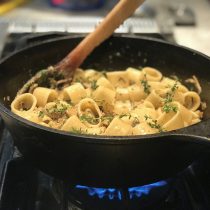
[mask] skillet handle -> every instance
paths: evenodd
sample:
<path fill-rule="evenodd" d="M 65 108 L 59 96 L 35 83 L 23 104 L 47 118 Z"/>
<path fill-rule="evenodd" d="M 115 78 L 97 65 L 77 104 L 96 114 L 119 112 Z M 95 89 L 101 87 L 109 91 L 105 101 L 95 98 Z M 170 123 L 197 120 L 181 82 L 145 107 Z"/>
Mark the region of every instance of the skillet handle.
<path fill-rule="evenodd" d="M 189 136 L 193 137 L 192 136 L 200 138 L 209 138 L 210 141 L 210 119 L 207 120 L 204 120 L 194 125 L 181 129 L 173 131 L 172 130 L 172 134 L 177 134 L 182 135 Z"/>

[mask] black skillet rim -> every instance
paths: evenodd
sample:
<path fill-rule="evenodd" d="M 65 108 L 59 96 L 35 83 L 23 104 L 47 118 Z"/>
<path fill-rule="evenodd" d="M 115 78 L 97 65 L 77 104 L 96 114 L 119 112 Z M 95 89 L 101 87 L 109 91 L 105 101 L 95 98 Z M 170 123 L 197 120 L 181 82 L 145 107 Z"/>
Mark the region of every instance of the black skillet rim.
<path fill-rule="evenodd" d="M 203 120 L 197 124 L 189 126 L 185 128 L 178 129 L 174 131 L 165 132 L 156 134 L 141 135 L 129 136 L 113 136 L 91 135 L 84 135 L 76 134 L 51 128 L 37 124 L 20 117 L 13 113 L 0 102 L 0 109 L 4 114 L 8 115 L 26 126 L 31 126 L 46 132 L 50 132 L 56 134 L 72 137 L 77 137 L 75 138 L 71 138 L 71 141 L 74 140 L 79 143 L 85 143 L 108 144 L 126 144 L 135 143 L 152 142 L 154 141 L 149 141 L 155 139 L 155 140 L 162 139 L 166 137 L 170 138 L 171 137 L 176 139 L 176 141 L 185 136 L 184 141 L 188 141 L 198 143 L 210 144 L 208 137 L 200 136 L 183 132 L 188 128 L 195 127 L 199 125 L 208 121 L 210 122 L 210 119 Z M 115 38 L 119 37 L 121 38 L 140 39 L 148 41 L 157 42 L 170 46 L 175 47 L 182 48 L 182 49 L 192 53 L 193 55 L 197 55 L 209 60 L 210 63 L 210 58 L 206 55 L 193 49 L 183 46 L 154 38 L 147 37 L 134 35 L 114 35 L 111 37 Z M 39 44 L 52 43 L 61 40 L 72 38 L 72 39 L 77 38 L 84 38 L 86 35 L 68 35 L 66 36 L 52 39 L 44 41 L 44 42 L 32 45 L 19 50 L 12 53 L 8 56 L 0 60 L 0 65 L 8 59 L 23 51 L 41 45 Z M 181 141 L 183 142 L 183 138 Z"/>

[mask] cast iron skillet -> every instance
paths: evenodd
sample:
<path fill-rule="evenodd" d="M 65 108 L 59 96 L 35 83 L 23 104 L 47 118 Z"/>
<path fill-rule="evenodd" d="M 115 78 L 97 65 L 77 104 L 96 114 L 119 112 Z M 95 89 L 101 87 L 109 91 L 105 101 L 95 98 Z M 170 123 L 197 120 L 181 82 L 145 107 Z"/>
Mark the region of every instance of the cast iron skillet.
<path fill-rule="evenodd" d="M 175 73 L 181 79 L 185 79 L 195 75 L 199 78 L 203 91 L 201 97 L 208 105 L 202 122 L 190 127 L 171 132 L 144 136 L 118 137 L 87 136 L 73 134 L 40 126 L 31 122 L 25 120 L 10 112 L 10 105 L 11 101 L 5 101 L 4 97 L 9 96 L 13 99 L 17 91 L 36 71 L 56 63 L 68 53 L 82 38 L 78 37 L 71 38 L 67 37 L 45 42 L 36 46 L 27 48 L 16 53 L 1 61 L 0 66 L 0 113 L 5 123 L 12 135 L 15 143 L 27 161 L 33 164 L 48 174 L 79 184 L 98 187 L 121 187 L 136 186 L 154 182 L 159 180 L 166 179 L 181 171 L 198 158 L 207 150 L 210 143 L 208 138 L 210 134 L 209 128 L 210 124 L 210 59 L 200 53 L 181 47 L 152 39 L 124 36 L 117 36 L 109 39 L 94 51 L 84 64 L 83 68 L 94 68 L 100 70 L 113 70 L 124 69 L 128 67 L 150 66 L 159 69 L 164 75 L 169 76 Z"/>

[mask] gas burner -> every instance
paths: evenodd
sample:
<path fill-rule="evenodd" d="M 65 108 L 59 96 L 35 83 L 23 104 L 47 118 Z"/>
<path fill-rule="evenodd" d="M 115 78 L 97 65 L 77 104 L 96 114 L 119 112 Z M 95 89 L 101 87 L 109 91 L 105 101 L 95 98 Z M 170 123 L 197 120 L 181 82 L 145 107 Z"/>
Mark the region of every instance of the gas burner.
<path fill-rule="evenodd" d="M 124 209 L 125 207 L 130 210 L 136 210 L 140 207 L 147 207 L 152 205 L 160 200 L 164 200 L 168 193 L 171 187 L 170 181 L 162 181 L 142 186 L 127 188 L 122 189 L 112 188 L 99 188 L 77 185 L 74 187 L 67 187 L 69 202 L 69 207 L 73 204 L 80 209 L 89 209 L 93 210 L 104 209 L 104 206 L 109 209 Z M 64 184 L 67 186 L 69 185 Z"/>
<path fill-rule="evenodd" d="M 98 197 L 99 199 L 103 199 L 107 198 L 110 200 L 116 199 L 121 200 L 122 200 L 124 192 L 124 190 L 122 190 L 114 188 L 96 188 L 79 185 L 77 185 L 73 191 L 77 190 L 80 191 L 86 191 L 86 192 L 89 196 Z M 128 188 L 126 194 L 128 194 L 128 196 L 130 200 L 137 198 L 139 198 L 139 199 L 145 196 L 149 196 L 153 191 L 161 188 L 161 189 L 165 188 L 168 183 L 167 181 L 161 181 L 155 183 L 137 187 Z"/>

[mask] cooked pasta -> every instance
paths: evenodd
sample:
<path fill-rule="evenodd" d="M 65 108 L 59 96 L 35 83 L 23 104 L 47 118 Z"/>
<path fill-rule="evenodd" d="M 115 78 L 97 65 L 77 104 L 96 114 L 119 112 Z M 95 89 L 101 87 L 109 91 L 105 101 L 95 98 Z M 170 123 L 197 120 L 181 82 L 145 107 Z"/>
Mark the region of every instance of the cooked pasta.
<path fill-rule="evenodd" d="M 81 134 L 85 134 L 117 136 L 142 135 L 168 131 L 179 129 L 200 122 L 203 114 L 199 109 L 202 103 L 199 94 L 193 91 L 189 91 L 187 87 L 180 83 L 178 80 L 163 76 L 161 72 L 154 68 L 146 67 L 140 70 L 131 67 L 123 71 L 115 71 L 109 72 L 90 70 L 84 70 L 78 69 L 75 74 L 71 83 L 67 83 L 61 88 L 53 88 L 39 87 L 37 83 L 30 93 L 18 94 L 11 105 L 11 110 L 16 114 L 28 120 L 32 121 L 41 125 L 69 132 Z"/>

